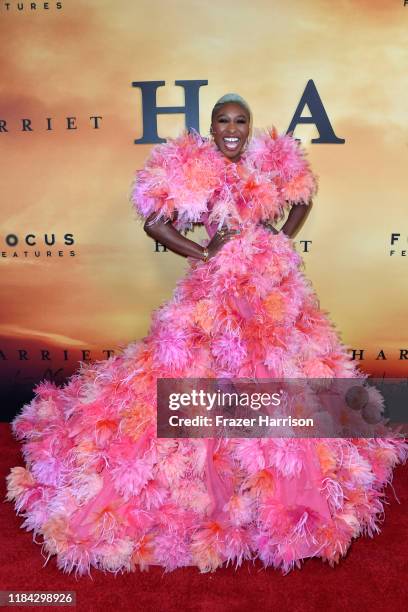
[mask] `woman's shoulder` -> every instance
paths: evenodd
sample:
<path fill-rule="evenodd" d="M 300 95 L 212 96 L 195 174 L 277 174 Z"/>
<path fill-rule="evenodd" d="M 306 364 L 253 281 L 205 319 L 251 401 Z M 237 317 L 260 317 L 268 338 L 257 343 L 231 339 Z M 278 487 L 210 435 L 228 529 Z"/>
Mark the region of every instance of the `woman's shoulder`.
<path fill-rule="evenodd" d="M 178 214 L 178 223 L 177 228 L 187 228 L 193 223 L 198 222 L 207 209 L 207 204 L 215 189 L 219 188 L 222 182 L 222 173 L 225 163 L 211 141 L 202 137 L 195 130 L 189 130 L 174 138 L 170 138 L 166 142 L 154 146 L 142 169 L 136 172 L 133 184 L 131 197 L 136 210 L 145 217 L 155 211 L 160 215 L 172 218 L 176 210 Z"/>
<path fill-rule="evenodd" d="M 175 165 L 183 165 L 187 163 L 192 159 L 201 159 L 209 156 L 214 157 L 218 156 L 211 141 L 209 139 L 202 136 L 195 129 L 187 129 L 177 136 L 167 138 L 165 142 L 157 144 L 153 146 L 147 159 L 145 165 L 149 166 L 162 164 L 166 166 L 172 163 Z"/>
<path fill-rule="evenodd" d="M 274 125 L 270 128 L 254 130 L 254 134 L 248 145 L 245 155 L 247 164 L 255 170 L 268 175 L 277 185 L 286 202 L 291 203 L 309 202 L 317 191 L 318 178 L 312 171 L 307 156 L 307 152 L 300 140 L 294 138 L 293 133 L 279 133 Z"/>
<path fill-rule="evenodd" d="M 263 171 L 273 171 L 283 173 L 286 178 L 304 169 L 306 162 L 306 151 L 301 142 L 294 137 L 292 133 L 279 133 L 275 126 L 268 128 L 255 130 L 247 148 L 246 155 L 247 160 Z"/>

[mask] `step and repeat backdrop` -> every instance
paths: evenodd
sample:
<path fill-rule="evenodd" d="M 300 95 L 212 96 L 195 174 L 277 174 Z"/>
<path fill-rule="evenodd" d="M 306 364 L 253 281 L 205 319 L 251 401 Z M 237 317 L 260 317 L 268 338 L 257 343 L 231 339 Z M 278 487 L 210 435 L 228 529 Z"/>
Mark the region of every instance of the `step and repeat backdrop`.
<path fill-rule="evenodd" d="M 302 141 L 321 184 L 310 215 L 295 241 L 304 260 L 306 273 L 353 356 L 365 371 L 377 375 L 405 377 L 408 371 L 408 339 L 406 330 L 408 245 L 407 196 L 407 121 L 408 61 L 406 41 L 408 3 L 403 0 L 294 0 L 286 4 L 275 0 L 219 0 L 215 2 L 186 0 L 82 0 L 38 2 L 0 1 L 0 151 L 1 218 L 0 223 L 0 266 L 1 284 L 0 355 L 1 419 L 8 420 L 31 395 L 33 384 L 46 377 L 61 385 L 84 361 L 104 359 L 147 334 L 152 310 L 169 298 L 187 266 L 185 259 L 168 251 L 147 237 L 130 204 L 130 188 L 135 170 L 142 166 L 154 143 L 179 134 L 187 124 L 208 136 L 211 107 L 226 91 L 238 92 L 250 102 L 256 127 L 276 126 L 281 133 L 290 130 Z M 189 237 L 199 240 L 205 235 L 197 228 Z"/>

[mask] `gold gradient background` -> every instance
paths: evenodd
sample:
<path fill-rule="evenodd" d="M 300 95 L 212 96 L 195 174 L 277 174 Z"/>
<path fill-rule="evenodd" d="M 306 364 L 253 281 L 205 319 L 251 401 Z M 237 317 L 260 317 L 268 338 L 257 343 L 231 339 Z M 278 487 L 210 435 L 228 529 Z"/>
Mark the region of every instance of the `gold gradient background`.
<path fill-rule="evenodd" d="M 299 126 L 295 133 L 308 147 L 310 161 L 321 182 L 311 214 L 296 240 L 313 240 L 312 251 L 304 256 L 307 274 L 346 345 L 366 349 L 365 370 L 405 376 L 408 365 L 398 360 L 399 348 L 408 348 L 406 325 L 408 257 L 388 256 L 390 232 L 402 232 L 397 250 L 407 246 L 408 225 L 406 212 L 408 51 L 407 38 L 408 10 L 401 1 L 348 0 L 337 2 L 295 0 L 287 4 L 276 0 L 168 0 L 79 0 L 63 3 L 63 11 L 0 10 L 1 119 L 7 119 L 9 134 L 0 134 L 1 162 L 1 251 L 14 251 L 3 242 L 8 233 L 56 233 L 60 249 L 77 251 L 77 257 L 22 259 L 0 258 L 1 290 L 0 348 L 8 349 L 10 358 L 17 347 L 56 349 L 69 349 L 77 361 L 80 347 L 90 349 L 94 357 L 101 358 L 100 348 L 116 348 L 147 334 L 152 309 L 170 297 L 176 283 L 187 267 L 184 259 L 172 253 L 154 253 L 154 244 L 144 233 L 128 202 L 133 171 L 142 165 L 151 147 L 132 143 L 142 134 L 141 91 L 131 87 L 132 81 L 166 80 L 158 95 L 158 105 L 184 105 L 183 89 L 173 85 L 176 79 L 208 79 L 209 85 L 200 89 L 200 127 L 203 135 L 208 133 L 210 109 L 218 97 L 228 91 L 239 91 L 251 104 L 256 126 L 274 125 L 285 132 L 308 80 L 313 78 L 337 136 L 347 139 L 345 145 L 310 145 L 310 139 L 318 135 L 314 126 Z M 159 116 L 159 135 L 176 136 L 184 126 L 184 115 Z M 60 247 L 64 232 L 73 232 L 78 243 L 71 247 Z M 20 118 L 32 118 L 33 133 L 21 133 Z M 66 116 L 77 116 L 78 131 L 65 130 Z M 89 115 L 103 115 L 100 131 L 91 129 Z M 388 362 L 374 360 L 380 348 L 387 352 Z M 45 117 L 53 117 L 54 132 L 46 131 Z M 202 234 L 196 232 L 188 237 L 199 239 Z"/>

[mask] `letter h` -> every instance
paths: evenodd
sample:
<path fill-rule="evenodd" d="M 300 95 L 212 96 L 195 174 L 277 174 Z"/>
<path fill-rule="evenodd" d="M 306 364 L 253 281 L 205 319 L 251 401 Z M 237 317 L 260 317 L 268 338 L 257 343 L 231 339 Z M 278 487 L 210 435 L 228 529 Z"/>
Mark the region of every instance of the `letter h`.
<path fill-rule="evenodd" d="M 208 84 L 208 80 L 176 80 L 174 85 L 183 87 L 185 94 L 185 106 L 167 106 L 157 107 L 156 95 L 158 87 L 164 86 L 166 81 L 156 81 L 132 82 L 132 87 L 137 87 L 141 89 L 142 99 L 143 134 L 141 138 L 134 140 L 134 144 L 153 144 L 165 142 L 167 141 L 159 137 L 157 131 L 157 114 L 185 114 L 185 124 L 187 129 L 192 128 L 199 132 L 199 90 L 201 86 Z"/>

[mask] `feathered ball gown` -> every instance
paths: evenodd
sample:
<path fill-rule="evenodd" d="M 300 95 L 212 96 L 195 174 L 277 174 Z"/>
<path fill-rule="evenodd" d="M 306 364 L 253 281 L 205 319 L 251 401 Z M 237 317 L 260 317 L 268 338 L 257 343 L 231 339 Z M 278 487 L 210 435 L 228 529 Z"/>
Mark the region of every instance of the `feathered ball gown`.
<path fill-rule="evenodd" d="M 171 299 L 153 313 L 149 334 L 106 361 L 83 364 L 62 388 L 44 380 L 35 387 L 35 397 L 12 422 L 15 435 L 22 441 L 26 467 L 13 467 L 8 477 L 8 497 L 25 519 L 22 526 L 40 538 L 45 556 L 56 555 L 58 568 L 83 574 L 93 567 L 114 572 L 159 565 L 168 570 L 190 565 L 209 572 L 228 562 L 238 566 L 246 559 L 259 558 L 264 565 L 288 571 L 308 557 L 319 557 L 333 565 L 344 555 L 354 537 L 376 534 L 383 510 L 384 486 L 391 480 L 393 467 L 407 458 L 407 445 L 403 439 L 368 438 L 350 439 L 335 438 L 209 439 L 158 439 L 156 433 L 156 381 L 158 377 L 361 378 L 326 313 L 320 310 L 316 295 L 301 269 L 302 261 L 288 236 L 272 233 L 260 222 L 277 220 L 287 204 L 307 203 L 316 191 L 316 179 L 297 140 L 274 130 L 256 133 L 238 164 L 229 161 L 209 142 L 194 132 L 154 147 L 145 167 L 137 173 L 131 198 L 139 216 L 172 217 L 178 230 L 186 230 L 196 222 L 204 223 L 210 237 L 221 225 L 242 230 L 206 263 L 190 258 L 188 272 L 178 283 Z"/>

